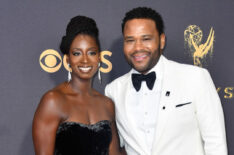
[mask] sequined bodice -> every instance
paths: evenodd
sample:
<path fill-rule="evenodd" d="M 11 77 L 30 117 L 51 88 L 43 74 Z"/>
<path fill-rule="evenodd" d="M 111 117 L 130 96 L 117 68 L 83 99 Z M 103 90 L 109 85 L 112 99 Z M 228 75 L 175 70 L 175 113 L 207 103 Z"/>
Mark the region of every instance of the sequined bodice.
<path fill-rule="evenodd" d="M 111 122 L 107 120 L 103 120 L 101 121 L 100 121 L 95 124 L 88 125 L 80 123 L 72 122 L 65 122 L 61 123 L 58 129 L 56 134 L 55 155 L 108 155 L 108 151 L 109 145 L 111 141 L 112 136 L 111 129 Z"/>

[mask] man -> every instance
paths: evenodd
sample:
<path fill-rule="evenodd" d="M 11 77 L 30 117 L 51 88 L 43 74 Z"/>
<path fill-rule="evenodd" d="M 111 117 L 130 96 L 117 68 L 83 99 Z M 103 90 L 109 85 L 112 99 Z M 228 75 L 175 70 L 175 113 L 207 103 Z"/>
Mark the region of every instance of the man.
<path fill-rule="evenodd" d="M 214 85 L 210 76 L 206 69 L 204 69 L 190 65 L 180 64 L 166 59 L 162 54 L 165 43 L 164 25 L 161 17 L 154 9 L 143 7 L 139 7 L 128 12 L 123 20 L 122 29 L 124 40 L 124 52 L 126 59 L 133 69 L 130 72 L 118 78 L 106 86 L 105 93 L 115 102 L 116 112 L 116 120 L 120 136 L 122 146 L 124 146 L 128 155 L 227 155 L 226 139 L 224 121 L 222 107 Z"/>

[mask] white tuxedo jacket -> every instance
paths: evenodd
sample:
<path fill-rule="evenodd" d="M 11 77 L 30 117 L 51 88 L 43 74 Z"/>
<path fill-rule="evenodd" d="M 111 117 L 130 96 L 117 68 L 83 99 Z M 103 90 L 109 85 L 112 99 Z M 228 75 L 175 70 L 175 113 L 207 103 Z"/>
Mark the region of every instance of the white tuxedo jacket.
<path fill-rule="evenodd" d="M 160 101 L 156 130 L 153 144 L 153 148 L 150 155 L 227 155 L 226 137 L 223 113 L 221 103 L 215 87 L 207 70 L 190 65 L 181 64 L 168 60 L 163 56 L 161 56 L 164 68 L 162 90 Z M 122 145 L 124 145 L 128 155 L 147 155 L 147 148 L 142 137 L 139 136 L 128 116 L 128 109 L 125 108 L 129 101 L 128 94 L 130 89 L 134 89 L 132 84 L 131 77 L 132 69 L 130 72 L 118 78 L 106 86 L 105 94 L 113 100 L 115 104 L 116 118 L 117 125 Z"/>

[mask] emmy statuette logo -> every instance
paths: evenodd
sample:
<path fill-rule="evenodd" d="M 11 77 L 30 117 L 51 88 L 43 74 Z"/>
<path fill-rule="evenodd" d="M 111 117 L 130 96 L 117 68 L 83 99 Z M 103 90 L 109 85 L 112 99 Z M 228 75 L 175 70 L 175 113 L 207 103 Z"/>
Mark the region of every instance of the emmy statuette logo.
<path fill-rule="evenodd" d="M 207 60 L 212 58 L 214 41 L 215 39 L 215 33 L 213 28 L 211 26 L 209 33 L 209 34 L 206 38 L 207 38 L 204 42 L 203 38 L 205 38 L 202 31 L 197 25 L 190 25 L 185 29 L 184 34 L 184 41 L 186 50 L 190 53 L 189 54 L 193 59 L 193 60 L 194 65 L 201 67 L 203 67 Z M 229 87 L 217 87 L 217 91 L 222 98 L 225 99 L 233 99 L 234 97 L 234 87 L 227 86 Z"/>
<path fill-rule="evenodd" d="M 187 48 L 190 55 L 192 56 L 194 65 L 202 67 L 206 60 L 206 56 L 209 56 L 211 59 L 211 57 L 213 53 L 213 47 L 215 35 L 214 37 L 214 31 L 212 27 L 211 28 L 209 34 L 205 43 L 202 43 L 203 35 L 203 33 L 201 29 L 196 25 L 189 25 L 184 32 L 184 37 L 185 45 Z"/>

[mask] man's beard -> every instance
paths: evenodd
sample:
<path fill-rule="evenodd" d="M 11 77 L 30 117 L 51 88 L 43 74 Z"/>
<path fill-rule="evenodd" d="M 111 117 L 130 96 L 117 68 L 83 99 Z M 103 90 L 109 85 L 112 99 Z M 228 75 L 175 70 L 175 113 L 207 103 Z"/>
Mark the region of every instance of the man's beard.
<path fill-rule="evenodd" d="M 141 68 L 138 67 L 138 68 L 135 67 L 131 60 L 131 59 L 126 56 L 125 57 L 129 65 L 137 71 L 144 74 L 145 73 L 146 73 L 156 65 L 161 55 L 160 47 L 159 45 L 158 49 L 157 49 L 153 52 L 148 51 L 144 50 L 139 51 L 135 51 L 131 56 L 137 53 L 142 53 L 142 52 L 146 53 L 150 53 L 150 59 L 149 59 L 147 64 L 145 64 L 145 66 Z M 153 54 L 156 54 L 154 53 L 158 53 L 157 58 L 153 58 Z"/>

